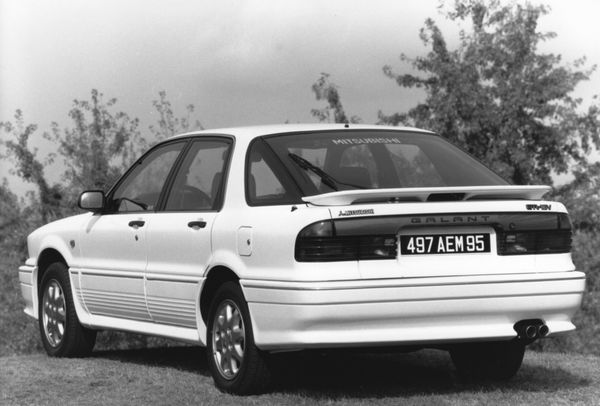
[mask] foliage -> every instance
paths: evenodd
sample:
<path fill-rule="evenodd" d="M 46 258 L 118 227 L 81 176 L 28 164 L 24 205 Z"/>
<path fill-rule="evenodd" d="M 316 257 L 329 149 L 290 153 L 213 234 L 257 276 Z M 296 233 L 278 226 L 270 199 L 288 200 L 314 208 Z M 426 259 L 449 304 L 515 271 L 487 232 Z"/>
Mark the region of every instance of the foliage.
<path fill-rule="evenodd" d="M 152 102 L 153 105 L 159 115 L 159 119 L 157 125 L 151 125 L 149 129 L 156 139 L 160 139 L 167 138 L 174 135 L 187 132 L 194 130 L 200 130 L 205 129 L 197 118 L 192 122 L 191 116 L 194 112 L 195 108 L 193 104 L 186 105 L 186 115 L 179 118 L 176 117 L 171 104 L 167 99 L 165 90 L 159 92 L 159 99 Z"/>
<path fill-rule="evenodd" d="M 103 94 L 93 88 L 90 100 L 74 100 L 72 108 L 69 112 L 69 116 L 73 122 L 73 127 L 61 129 L 56 122 L 52 123 L 51 133 L 46 136 L 58 146 L 58 153 L 66 167 L 63 178 L 67 190 L 72 192 L 68 203 L 74 208 L 75 197 L 82 191 L 88 189 L 107 190 L 133 161 L 147 146 L 138 129 L 139 120 L 130 118 L 125 112 L 113 112 L 116 102 L 114 98 L 104 101 Z"/>
<path fill-rule="evenodd" d="M 338 90 L 338 86 L 329 80 L 330 75 L 326 73 L 321 73 L 321 75 L 317 81 L 312 85 L 312 89 L 315 95 L 317 101 L 324 100 L 327 104 L 327 106 L 319 109 L 312 109 L 311 114 L 321 122 L 331 122 L 333 115 L 333 123 L 358 123 L 361 121 L 359 117 L 353 115 L 349 120 L 342 105 L 340 96 Z"/>
<path fill-rule="evenodd" d="M 114 182 L 148 146 L 148 141 L 142 137 L 139 128 L 139 120 L 121 111 L 115 111 L 117 99 L 113 98 L 106 101 L 102 93 L 93 88 L 90 100 L 74 100 L 72 108 L 68 114 L 73 126 L 61 128 L 55 121 L 51 126 L 51 131 L 43 136 L 57 146 L 57 152 L 49 155 L 42 162 L 37 156 L 37 150 L 30 147 L 28 142 L 32 136 L 36 135 L 37 125 L 32 124 L 26 125 L 21 110 L 16 110 L 14 123 L 3 121 L 0 125 L 6 135 L 5 147 L 7 157 L 15 163 L 16 169 L 14 173 L 24 181 L 32 183 L 36 186 L 35 193 L 30 196 L 31 206 L 39 209 L 40 224 L 74 212 L 76 198 L 81 191 L 88 189 L 96 189 L 107 190 Z M 202 127 L 197 119 L 192 126 L 190 116 L 194 110 L 194 105 L 186 106 L 187 115 L 177 119 L 170 102 L 166 99 L 166 92 L 160 91 L 158 100 L 152 102 L 159 115 L 158 123 L 149 127 L 151 133 L 158 139 Z M 59 157 L 64 168 L 61 184 L 51 184 L 44 169 Z"/>
<path fill-rule="evenodd" d="M 600 161 L 586 166 L 586 168 L 575 168 L 572 173 L 574 177 L 572 181 L 556 189 L 553 197 L 565 204 L 569 210 L 574 229 L 587 233 L 600 235 Z"/>
<path fill-rule="evenodd" d="M 62 187 L 57 184 L 50 185 L 46 177 L 44 170 L 47 163 L 43 163 L 36 157 L 37 150 L 31 150 L 28 144 L 31 136 L 34 135 L 37 129 L 37 125 L 33 124 L 26 125 L 21 110 L 17 110 L 14 116 L 15 123 L 7 122 L 1 122 L 0 127 L 9 138 L 4 142 L 7 152 L 7 156 L 15 163 L 16 169 L 12 172 L 20 177 L 24 182 L 32 183 L 36 186 L 38 193 L 33 199 L 37 201 L 36 207 L 40 217 L 41 222 L 47 222 L 51 219 L 56 217 L 58 213 L 62 198 Z M 13 217 L 13 219 L 20 217 Z"/>
<path fill-rule="evenodd" d="M 496 171 L 516 184 L 544 183 L 552 185 L 552 173 L 566 173 L 574 164 L 583 168 L 587 165 L 587 154 L 600 145 L 600 107 L 594 104 L 581 113 L 582 101 L 570 95 L 576 86 L 590 77 L 596 66 L 587 69 L 584 57 L 569 65 L 562 64 L 560 55 L 539 53 L 539 43 L 554 37 L 555 33 L 541 33 L 537 31 L 538 19 L 549 12 L 546 6 L 519 3 L 509 4 L 495 1 L 469 0 L 455 2 L 454 7 L 445 13 L 446 17 L 458 23 L 469 21 L 471 30 L 461 30 L 458 48 L 453 50 L 448 49 L 444 35 L 432 19 L 427 19 L 419 37 L 430 50 L 427 55 L 414 58 L 402 55 L 401 59 L 421 74 L 397 74 L 389 65 L 383 68 L 384 74 L 404 88 L 422 88 L 426 93 L 426 100 L 406 112 L 387 115 L 380 112 L 380 122 L 394 125 L 403 123 L 433 130 L 457 144 L 486 163 Z"/>
<path fill-rule="evenodd" d="M 10 191 L 7 180 L 5 178 L 0 185 L 0 243 L 7 239 L 8 231 L 18 223 L 20 212 L 17 196 Z"/>
<path fill-rule="evenodd" d="M 573 260 L 578 270 L 586 273 L 586 289 L 581 307 L 576 314 L 573 321 L 577 328 L 576 332 L 554 338 L 537 341 L 533 347 L 537 349 L 551 351 L 573 351 L 591 354 L 600 354 L 600 308 L 600 252 L 598 248 L 600 244 L 600 234 L 595 231 L 577 231 L 573 237 Z"/>

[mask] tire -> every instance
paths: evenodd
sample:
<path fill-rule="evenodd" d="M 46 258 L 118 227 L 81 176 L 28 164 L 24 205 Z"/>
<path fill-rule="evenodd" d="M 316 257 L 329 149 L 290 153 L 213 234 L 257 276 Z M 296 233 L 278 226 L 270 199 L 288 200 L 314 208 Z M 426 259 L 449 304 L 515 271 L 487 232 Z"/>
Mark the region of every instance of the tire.
<path fill-rule="evenodd" d="M 267 354 L 259 350 L 254 344 L 253 331 L 247 303 L 238 284 L 231 282 L 226 282 L 218 289 L 210 306 L 208 315 L 207 342 L 207 350 L 208 364 L 216 387 L 223 392 L 239 395 L 243 395 L 263 393 L 269 388 L 271 381 L 271 373 L 266 361 Z"/>
<path fill-rule="evenodd" d="M 475 343 L 459 345 L 449 350 L 453 363 L 457 370 L 460 377 L 467 380 L 507 380 L 513 377 L 517 372 L 521 366 L 525 350 L 525 345 L 521 342 L 514 340 L 510 341 Z"/>
<path fill-rule="evenodd" d="M 80 357 L 88 355 L 92 351 L 96 337 L 96 331 L 84 327 L 80 324 L 76 314 L 67 265 L 58 262 L 50 265 L 47 269 L 42 278 L 39 293 L 38 321 L 41 337 L 45 350 L 50 356 L 61 357 Z"/>

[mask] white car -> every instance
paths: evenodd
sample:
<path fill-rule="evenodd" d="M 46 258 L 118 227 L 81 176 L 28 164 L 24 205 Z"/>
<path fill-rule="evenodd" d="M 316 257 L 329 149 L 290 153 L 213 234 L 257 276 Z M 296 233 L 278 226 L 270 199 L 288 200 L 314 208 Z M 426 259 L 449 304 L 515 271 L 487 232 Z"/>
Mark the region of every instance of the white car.
<path fill-rule="evenodd" d="M 211 373 L 219 390 L 240 394 L 265 391 L 271 376 L 270 352 L 341 347 L 431 347 L 448 349 L 459 375 L 503 379 L 513 376 L 520 367 L 526 343 L 576 329 L 571 320 L 580 305 L 585 284 L 585 274 L 576 271 L 571 259 L 571 224 L 563 204 L 540 200 L 550 187 L 511 185 L 473 158 L 432 133 L 419 129 L 340 124 L 336 125 L 287 125 L 203 131 L 175 136 L 153 147 L 127 171 L 108 193 L 89 191 L 82 193 L 78 205 L 89 212 L 42 226 L 28 237 L 29 259 L 18 269 L 27 313 L 38 320 L 44 346 L 51 356 L 83 356 L 92 350 L 97 330 L 112 329 L 162 336 L 206 346 Z"/>

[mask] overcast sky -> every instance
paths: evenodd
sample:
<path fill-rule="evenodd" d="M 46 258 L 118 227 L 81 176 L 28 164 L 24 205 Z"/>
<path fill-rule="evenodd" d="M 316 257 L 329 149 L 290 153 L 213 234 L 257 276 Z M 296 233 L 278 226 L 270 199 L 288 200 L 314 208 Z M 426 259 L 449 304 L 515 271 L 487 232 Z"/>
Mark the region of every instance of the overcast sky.
<path fill-rule="evenodd" d="M 180 112 L 189 103 L 196 105 L 196 116 L 206 128 L 240 125 L 292 122 L 313 122 L 309 109 L 319 106 L 309 88 L 322 72 L 328 72 L 339 86 L 346 113 L 358 115 L 367 123 L 376 122 L 378 109 L 387 113 L 403 111 L 414 105 L 421 95 L 401 88 L 382 74 L 382 66 L 389 64 L 402 71 L 399 54 L 420 55 L 426 51 L 417 36 L 426 17 L 434 17 L 452 44 L 459 28 L 445 21 L 437 10 L 438 0 L 371 0 L 365 1 L 341 0 L 151 1 L 147 0 L 57 1 L 0 0 L 0 121 L 11 120 L 16 108 L 23 109 L 26 121 L 39 124 L 38 138 L 54 120 L 62 125 L 71 125 L 67 115 L 74 99 L 88 99 L 92 88 L 118 100 L 117 109 L 141 119 L 142 132 L 157 120 L 151 102 L 165 89 L 169 99 Z M 545 44 L 542 50 L 562 54 L 565 62 L 586 55 L 590 65 L 600 63 L 600 23 L 600 0 L 551 0 L 543 2 L 553 7 L 550 15 L 541 19 L 540 31 L 555 31 L 559 36 Z M 589 102 L 593 94 L 600 93 L 600 73 L 596 71 L 591 81 L 577 89 L 578 95 Z M 47 153 L 47 145 L 34 139 L 41 157 Z M 7 176 L 9 167 L 6 162 L 0 162 L 0 178 Z M 17 191 L 23 189 L 10 178 Z"/>

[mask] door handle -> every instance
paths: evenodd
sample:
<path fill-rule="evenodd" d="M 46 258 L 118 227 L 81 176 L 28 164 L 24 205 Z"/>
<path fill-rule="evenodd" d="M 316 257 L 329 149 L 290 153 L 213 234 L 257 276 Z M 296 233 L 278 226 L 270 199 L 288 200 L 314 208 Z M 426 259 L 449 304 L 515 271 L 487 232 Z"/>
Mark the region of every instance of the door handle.
<path fill-rule="evenodd" d="M 136 228 L 141 227 L 145 225 L 145 221 L 141 220 L 133 220 L 128 223 L 129 227 Z"/>
<path fill-rule="evenodd" d="M 191 221 L 188 223 L 188 227 L 195 229 L 203 228 L 205 227 L 207 223 L 205 221 L 201 221 Z"/>

